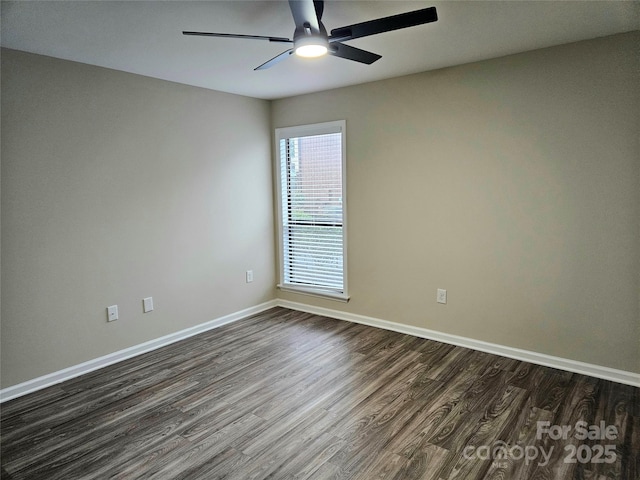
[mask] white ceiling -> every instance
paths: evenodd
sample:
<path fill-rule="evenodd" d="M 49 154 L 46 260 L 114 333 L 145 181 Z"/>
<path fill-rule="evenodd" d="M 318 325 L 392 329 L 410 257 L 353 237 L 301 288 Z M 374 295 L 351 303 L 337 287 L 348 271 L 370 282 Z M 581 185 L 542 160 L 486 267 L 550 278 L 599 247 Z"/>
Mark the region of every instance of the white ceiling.
<path fill-rule="evenodd" d="M 292 38 L 294 23 L 286 0 L 256 1 L 1 1 L 1 46 L 212 89 L 266 99 L 274 99 L 430 70 L 566 43 L 640 29 L 640 1 L 443 1 L 326 1 L 323 22 L 329 29 L 436 5 L 439 18 L 438 22 L 350 41 L 350 45 L 382 54 L 383 58 L 369 66 L 329 56 L 313 60 L 292 57 L 268 70 L 254 71 L 255 67 L 286 49 L 287 45 L 252 40 L 182 36 L 181 31 L 186 30 L 277 36 Z"/>

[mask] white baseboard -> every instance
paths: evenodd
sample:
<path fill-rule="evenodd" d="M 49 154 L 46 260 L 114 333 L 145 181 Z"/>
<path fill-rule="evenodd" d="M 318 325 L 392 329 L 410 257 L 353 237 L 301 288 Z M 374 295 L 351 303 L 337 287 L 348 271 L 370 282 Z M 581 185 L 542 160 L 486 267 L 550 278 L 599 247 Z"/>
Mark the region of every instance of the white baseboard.
<path fill-rule="evenodd" d="M 371 326 L 455 345 L 532 363 L 634 386 L 640 387 L 640 374 L 548 355 L 426 329 L 361 315 L 279 299 L 276 299 L 227 315 L 193 327 L 183 330 L 58 371 L 0 390 L 0 403 L 28 394 L 133 357 L 242 319 L 277 306 Z"/>
<path fill-rule="evenodd" d="M 426 329 L 361 315 L 279 299 L 276 305 L 287 308 L 297 310 L 384 329 L 472 349 L 562 370 L 586 375 L 632 386 L 640 387 L 640 374 L 611 368 L 520 349 Z"/>
<path fill-rule="evenodd" d="M 49 374 L 0 390 L 0 403 L 7 401 L 79 376 L 133 357 L 159 348 L 207 331 L 239 320 L 277 306 L 276 299 L 236 312 L 218 318 L 190 328 L 186 329 L 137 345 Z"/>

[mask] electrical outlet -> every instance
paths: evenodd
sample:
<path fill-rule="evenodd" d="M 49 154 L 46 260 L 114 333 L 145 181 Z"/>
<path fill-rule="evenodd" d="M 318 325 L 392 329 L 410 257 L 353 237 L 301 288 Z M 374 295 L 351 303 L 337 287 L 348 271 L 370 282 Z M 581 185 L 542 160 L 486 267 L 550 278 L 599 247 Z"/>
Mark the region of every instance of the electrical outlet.
<path fill-rule="evenodd" d="M 247 270 L 246 273 L 246 283 L 250 283 L 253 282 L 253 271 L 251 270 Z"/>
<path fill-rule="evenodd" d="M 153 306 L 153 298 L 151 297 L 147 297 L 143 299 L 143 312 L 146 313 L 153 311 L 154 307 Z"/>
<path fill-rule="evenodd" d="M 108 307 L 107 308 L 107 319 L 109 323 L 118 319 L 118 307 L 117 305 L 113 305 Z"/>
<path fill-rule="evenodd" d="M 437 303 L 446 304 L 447 302 L 447 291 L 444 289 L 437 289 Z"/>

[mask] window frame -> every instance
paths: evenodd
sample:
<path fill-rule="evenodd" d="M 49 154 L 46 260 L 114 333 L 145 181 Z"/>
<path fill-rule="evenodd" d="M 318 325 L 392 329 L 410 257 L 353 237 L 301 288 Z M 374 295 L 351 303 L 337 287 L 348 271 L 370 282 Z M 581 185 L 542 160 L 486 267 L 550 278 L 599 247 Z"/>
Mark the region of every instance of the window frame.
<path fill-rule="evenodd" d="M 346 120 L 340 120 L 327 122 L 278 128 L 275 129 L 275 160 L 274 164 L 276 184 L 276 198 L 277 238 L 279 277 L 277 286 L 280 290 L 346 302 L 349 300 L 348 287 L 347 234 L 347 204 L 346 171 Z M 341 173 L 342 205 L 342 258 L 343 288 L 341 292 L 319 287 L 285 284 L 284 237 L 282 177 L 281 178 L 282 158 L 280 148 L 281 140 L 285 139 L 318 135 L 331 134 L 333 133 L 341 133 L 341 163 L 342 169 Z"/>

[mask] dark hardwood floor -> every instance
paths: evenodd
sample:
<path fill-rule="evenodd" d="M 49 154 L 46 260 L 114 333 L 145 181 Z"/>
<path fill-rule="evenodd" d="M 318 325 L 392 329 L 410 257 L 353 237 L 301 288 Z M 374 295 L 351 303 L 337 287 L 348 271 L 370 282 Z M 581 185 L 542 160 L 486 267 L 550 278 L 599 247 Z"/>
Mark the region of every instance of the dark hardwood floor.
<path fill-rule="evenodd" d="M 518 479 L 640 479 L 640 389 L 357 324 L 277 308 L 3 404 L 1 408 L 1 458 L 3 479 L 280 479 Z"/>

